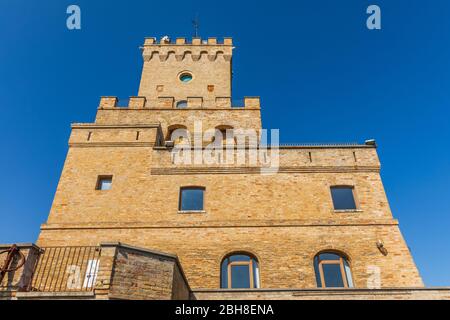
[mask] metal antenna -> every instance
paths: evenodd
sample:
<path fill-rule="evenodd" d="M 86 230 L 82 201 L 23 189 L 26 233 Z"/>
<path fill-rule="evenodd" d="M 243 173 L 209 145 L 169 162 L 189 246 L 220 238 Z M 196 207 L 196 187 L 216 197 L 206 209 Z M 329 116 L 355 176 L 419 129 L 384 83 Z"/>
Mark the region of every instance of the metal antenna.
<path fill-rule="evenodd" d="M 196 19 L 192 20 L 192 22 L 194 29 L 194 37 L 198 37 L 199 22 L 198 15 L 197 13 L 195 17 L 195 18 Z"/>

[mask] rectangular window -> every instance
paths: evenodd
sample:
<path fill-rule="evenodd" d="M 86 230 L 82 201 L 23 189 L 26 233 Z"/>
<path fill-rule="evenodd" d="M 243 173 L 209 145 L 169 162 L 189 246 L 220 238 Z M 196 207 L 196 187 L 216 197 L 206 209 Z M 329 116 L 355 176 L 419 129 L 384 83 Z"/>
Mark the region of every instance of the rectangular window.
<path fill-rule="evenodd" d="M 204 211 L 204 188 L 198 187 L 187 187 L 181 188 L 180 201 L 179 206 L 179 210 L 184 211 Z"/>
<path fill-rule="evenodd" d="M 337 187 L 331 187 L 331 191 L 334 208 L 336 210 L 356 210 L 356 203 L 354 197 L 354 188 L 350 186 L 341 186 Z"/>
<path fill-rule="evenodd" d="M 112 176 L 99 176 L 97 181 L 96 190 L 110 190 L 112 186 Z"/>

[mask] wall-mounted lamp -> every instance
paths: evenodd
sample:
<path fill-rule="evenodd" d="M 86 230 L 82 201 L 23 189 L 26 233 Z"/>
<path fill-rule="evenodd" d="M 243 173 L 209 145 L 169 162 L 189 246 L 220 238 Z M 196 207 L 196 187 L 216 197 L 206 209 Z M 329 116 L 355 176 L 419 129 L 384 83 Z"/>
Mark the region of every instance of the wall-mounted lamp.
<path fill-rule="evenodd" d="M 386 248 L 385 249 L 384 244 L 382 240 L 378 240 L 376 246 L 377 244 L 377 247 L 381 253 L 385 256 L 389 253 L 388 252 Z"/>

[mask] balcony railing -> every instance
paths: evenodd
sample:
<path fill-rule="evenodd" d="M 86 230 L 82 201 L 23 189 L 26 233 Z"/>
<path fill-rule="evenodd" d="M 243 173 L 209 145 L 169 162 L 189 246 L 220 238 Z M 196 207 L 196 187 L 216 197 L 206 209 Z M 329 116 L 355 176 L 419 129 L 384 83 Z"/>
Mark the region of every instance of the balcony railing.
<path fill-rule="evenodd" d="M 14 244 L 0 244 L 0 299 L 66 299 L 190 299 L 190 289 L 178 258 L 174 255 L 128 245 L 117 242 L 105 242 L 95 246 L 64 246 L 42 247 L 30 243 Z"/>
<path fill-rule="evenodd" d="M 30 291 L 47 292 L 87 291 L 93 291 L 99 268 L 100 247 L 92 246 L 86 246 L 84 247 L 50 247 L 42 248 L 42 252 L 39 258 L 31 284 Z"/>

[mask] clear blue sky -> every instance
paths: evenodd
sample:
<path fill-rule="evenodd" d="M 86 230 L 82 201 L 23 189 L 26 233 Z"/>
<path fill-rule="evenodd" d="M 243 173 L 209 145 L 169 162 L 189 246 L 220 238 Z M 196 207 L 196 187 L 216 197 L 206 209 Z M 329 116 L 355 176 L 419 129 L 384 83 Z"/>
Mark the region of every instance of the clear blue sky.
<path fill-rule="evenodd" d="M 450 84 L 450 0 L 418 1 L 407 0 L 285 1 L 136 1 L 62 0 L 46 1 L 0 0 L 0 135 L 2 143 L 0 165 L 2 172 L 0 186 L 0 243 L 36 241 L 40 224 L 46 220 L 66 154 L 71 122 L 93 122 L 100 95 L 113 95 L 121 97 L 136 96 L 142 62 L 139 49 L 145 36 L 192 36 L 191 19 L 199 12 L 201 36 L 232 36 L 237 47 L 234 53 L 234 98 L 257 95 L 262 97 L 264 128 L 279 128 L 281 142 L 362 142 L 370 137 L 377 139 L 384 183 L 394 216 L 399 219 L 401 228 L 427 285 L 450 285 L 450 130 L 449 126 Z M 382 31 L 369 31 L 365 25 L 368 4 L 378 4 L 382 10 Z M 66 30 L 66 9 L 69 4 L 78 4 L 82 11 L 82 31 Z"/>

